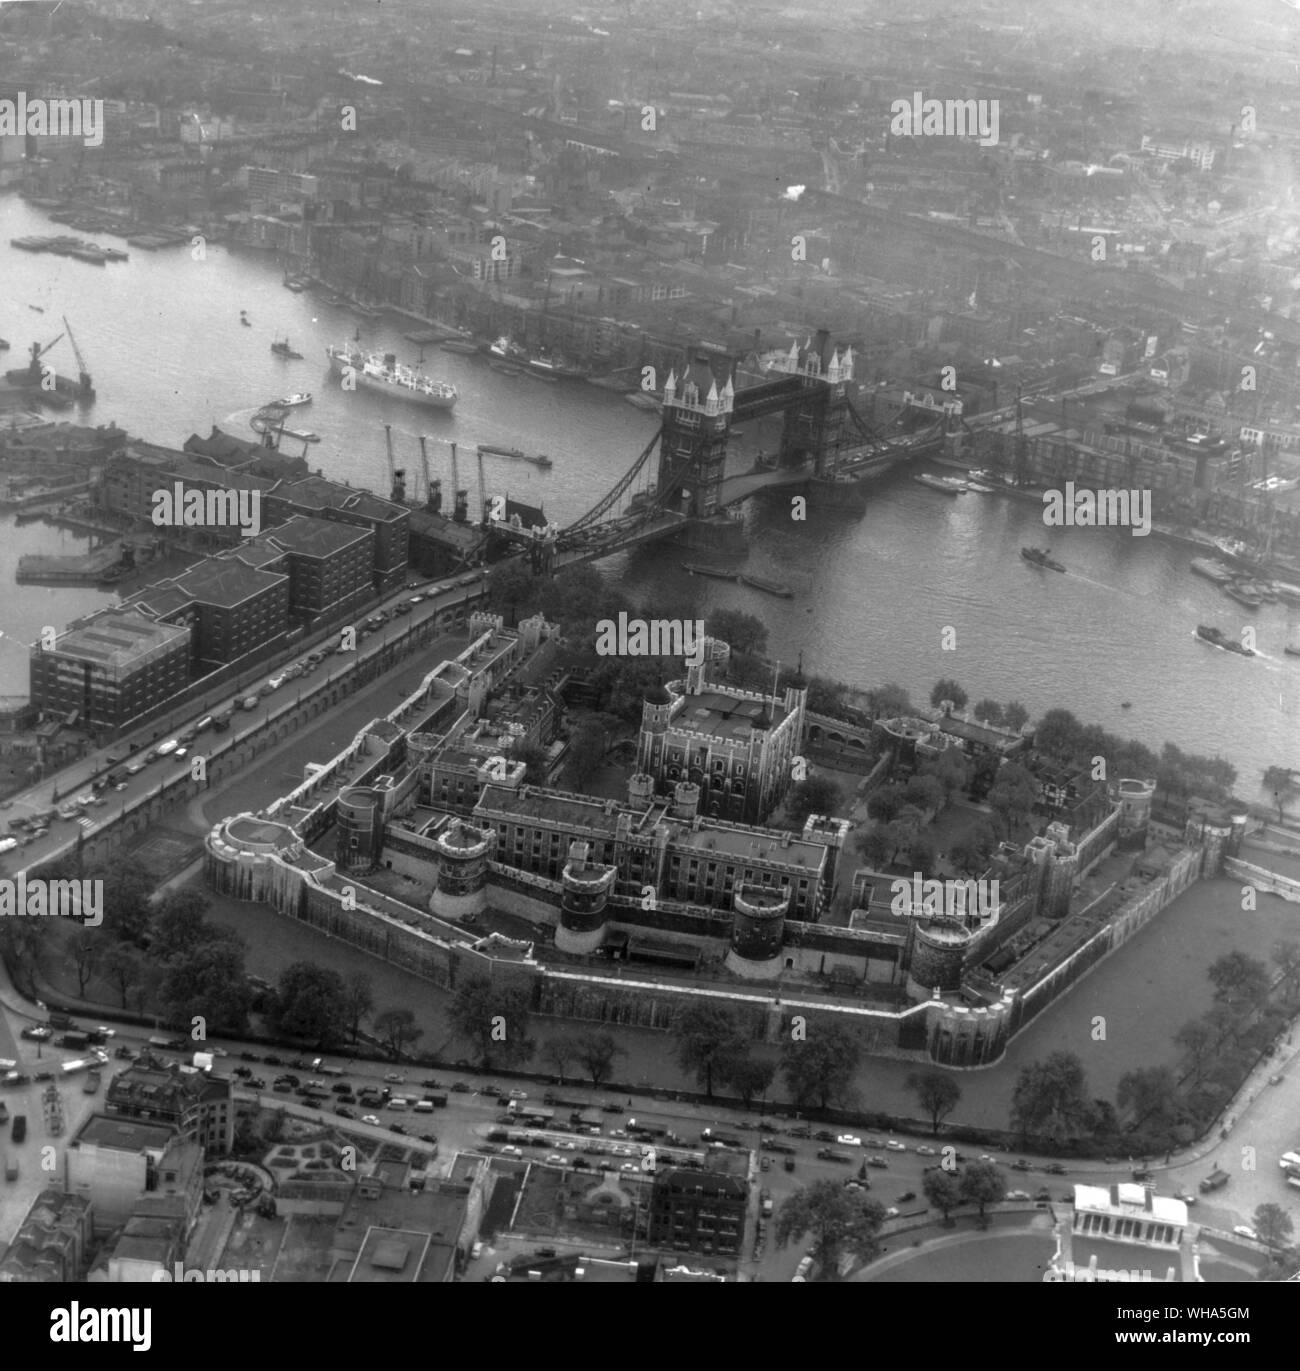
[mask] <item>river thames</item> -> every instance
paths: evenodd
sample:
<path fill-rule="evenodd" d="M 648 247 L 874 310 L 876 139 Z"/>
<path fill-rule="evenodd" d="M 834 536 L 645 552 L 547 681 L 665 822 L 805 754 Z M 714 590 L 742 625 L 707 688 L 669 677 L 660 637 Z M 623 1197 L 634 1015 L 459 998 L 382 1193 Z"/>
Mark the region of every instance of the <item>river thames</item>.
<path fill-rule="evenodd" d="M 770 655 L 861 687 L 896 681 L 922 700 L 938 676 L 956 677 L 972 698 L 1021 699 L 1033 715 L 1055 705 L 1149 744 L 1224 756 L 1239 769 L 1238 793 L 1257 798 L 1262 768 L 1273 763 L 1300 767 L 1300 659 L 1282 655 L 1286 642 L 1300 642 L 1300 608 L 1276 604 L 1249 615 L 1188 569 L 1190 550 L 1119 529 L 1044 529 L 1038 506 L 998 495 L 945 496 L 896 473 L 871 491 L 865 516 L 818 513 L 792 520 L 789 497 L 770 496 L 747 504 L 748 569 L 794 587 L 795 598 L 782 601 L 736 583 L 689 577 L 680 562 L 703 556 L 663 547 L 609 559 L 600 566 L 645 604 L 688 589 L 707 609 L 727 605 L 758 615 L 768 627 Z M 584 511 L 625 472 L 655 433 L 656 419 L 613 394 L 579 383 L 547 384 L 490 370 L 482 360 L 426 348 L 426 368 L 460 390 L 454 414 L 421 410 L 363 392 L 346 394 L 329 375 L 324 348 L 354 335 L 356 316 L 285 289 L 273 258 L 209 245 L 201 262 L 186 248 L 131 252 L 131 261 L 105 267 L 13 249 L 11 237 L 65 231 L 13 195 L 0 201 L 0 331 L 13 344 L 6 365 L 20 366 L 30 342 L 55 339 L 68 316 L 98 393 L 80 423 L 117 423 L 139 438 L 173 447 L 216 426 L 249 438 L 248 418 L 268 398 L 310 390 L 316 398 L 291 421 L 322 435 L 306 459 L 328 477 L 388 493 L 383 421 L 392 422 L 398 466 L 419 471 L 418 433 L 428 434 L 431 462 L 449 503 L 451 440 L 461 453 L 460 483 L 477 495 L 473 445 L 487 442 L 550 454 L 552 470 L 487 457 L 484 489 L 542 506 L 553 521 L 566 524 Z M 0 607 L 0 694 L 26 694 L 27 644 L 45 624 L 59 625 L 116 597 L 108 591 L 23 587 Z M 78 551 L 76 537 L 4 517 L 0 573 L 9 587 L 21 553 Z M 362 345 L 416 361 L 420 349 L 402 336 L 423 326 L 396 315 L 362 325 Z M 1252 661 L 1209 648 L 1193 636 L 1200 621 L 1236 634 L 1245 621 L 1257 625 L 1259 656 Z M 1028 567 L 1017 550 L 1049 542 L 1070 573 L 1062 576 Z M 76 373 L 66 338 L 49 353 L 59 373 Z M 305 359 L 285 362 L 269 352 L 273 340 L 286 337 Z"/>

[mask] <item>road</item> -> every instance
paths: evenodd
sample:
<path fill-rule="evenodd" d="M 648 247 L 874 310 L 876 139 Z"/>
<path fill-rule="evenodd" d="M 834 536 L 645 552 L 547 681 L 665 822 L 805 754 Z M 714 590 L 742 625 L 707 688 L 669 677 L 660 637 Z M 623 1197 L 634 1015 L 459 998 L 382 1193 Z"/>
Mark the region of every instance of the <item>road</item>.
<path fill-rule="evenodd" d="M 54 791 L 63 799 L 88 789 L 93 781 L 107 773 L 131 755 L 133 765 L 143 761 L 150 744 L 157 738 L 174 736 L 205 716 L 236 707 L 228 732 L 208 734 L 183 761 L 159 757 L 97 798 L 103 802 L 76 819 L 54 818 L 47 835 L 32 839 L 10 855 L 11 867 L 29 869 L 73 851 L 81 830 L 87 838 L 96 832 L 110 813 L 115 819 L 150 796 L 161 784 L 188 773 L 193 754 L 215 758 L 244 739 L 249 731 L 280 711 L 301 692 L 302 685 L 289 680 L 278 691 L 260 699 L 253 710 L 240 709 L 239 702 L 278 675 L 287 663 L 303 658 L 316 646 L 337 643 L 339 629 L 296 644 L 293 653 L 263 667 L 236 690 L 229 689 L 189 705 L 169 718 L 165 728 L 158 722 L 95 752 L 0 803 L 6 819 L 28 817 L 50 808 Z M 328 655 L 316 668 L 299 679 L 317 689 L 362 667 L 407 631 L 451 607 L 482 595 L 482 582 L 460 586 L 454 577 L 440 580 L 432 597 L 413 607 L 410 614 L 393 617 L 376 632 L 363 638 L 359 630 L 356 652 Z M 369 611 L 372 615 L 408 601 L 413 591 L 406 586 Z"/>

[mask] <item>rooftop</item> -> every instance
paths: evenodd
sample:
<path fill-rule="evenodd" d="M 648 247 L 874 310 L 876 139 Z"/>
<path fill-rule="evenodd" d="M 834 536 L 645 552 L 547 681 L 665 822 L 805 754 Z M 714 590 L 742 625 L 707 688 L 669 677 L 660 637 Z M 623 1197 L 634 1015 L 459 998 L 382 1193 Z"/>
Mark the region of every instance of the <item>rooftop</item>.
<path fill-rule="evenodd" d="M 753 731 L 754 721 L 762 715 L 769 719 L 771 727 L 779 726 L 787 716 L 788 712 L 783 702 L 762 698 L 748 698 L 740 693 L 711 688 L 695 696 L 687 696 L 685 706 L 674 717 L 673 724 L 711 735 L 729 738 L 746 736 Z"/>
<path fill-rule="evenodd" d="M 61 655 L 74 657 L 121 670 L 128 669 L 150 655 L 184 644 L 188 641 L 190 631 L 186 627 L 158 622 L 132 610 L 110 611 L 81 626 L 57 637 L 55 650 Z"/>

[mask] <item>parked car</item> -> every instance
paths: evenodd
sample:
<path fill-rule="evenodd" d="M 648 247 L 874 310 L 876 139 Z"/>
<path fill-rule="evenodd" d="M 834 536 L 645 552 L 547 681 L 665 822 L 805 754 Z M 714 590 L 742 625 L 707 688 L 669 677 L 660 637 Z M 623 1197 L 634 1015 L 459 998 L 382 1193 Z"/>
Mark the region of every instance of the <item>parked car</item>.
<path fill-rule="evenodd" d="M 862 1139 L 856 1135 L 850 1134 L 837 1135 L 835 1140 L 839 1145 L 862 1147 Z"/>
<path fill-rule="evenodd" d="M 376 1126 L 380 1126 L 380 1119 L 374 1115 L 364 1115 L 361 1120 L 364 1123 Z"/>
<path fill-rule="evenodd" d="M 1233 1233 L 1241 1237 L 1254 1241 L 1258 1241 L 1257 1235 L 1254 1229 L 1246 1225 L 1238 1225 L 1233 1228 Z"/>
<path fill-rule="evenodd" d="M 1066 1174 L 1066 1169 L 1061 1163 L 1051 1163 L 1044 1169 L 1048 1174 L 1057 1175 L 1062 1175 Z"/>
<path fill-rule="evenodd" d="M 928 1145 L 919 1145 L 916 1149 L 917 1155 L 928 1156 L 933 1156 L 937 1155 L 937 1149 Z"/>
<path fill-rule="evenodd" d="M 871 1155 L 866 1160 L 866 1164 L 871 1167 L 884 1169 L 888 1167 L 888 1163 L 886 1159 L 877 1155 Z"/>
<path fill-rule="evenodd" d="M 906 1145 L 900 1141 L 890 1139 L 885 1142 L 885 1146 L 888 1150 L 902 1152 L 907 1150 Z"/>

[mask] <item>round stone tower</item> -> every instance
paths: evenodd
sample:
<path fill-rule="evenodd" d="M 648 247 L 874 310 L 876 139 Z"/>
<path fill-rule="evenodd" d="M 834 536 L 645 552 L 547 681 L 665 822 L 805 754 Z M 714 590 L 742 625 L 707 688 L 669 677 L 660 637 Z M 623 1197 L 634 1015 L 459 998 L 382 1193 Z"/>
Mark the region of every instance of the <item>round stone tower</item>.
<path fill-rule="evenodd" d="M 909 994 L 918 1000 L 930 998 L 935 991 L 952 992 L 960 988 L 966 953 L 973 936 L 957 922 L 945 920 L 914 920 L 913 924 L 907 987 Z"/>
<path fill-rule="evenodd" d="M 688 821 L 693 819 L 698 814 L 701 794 L 700 786 L 694 782 L 682 781 L 674 785 L 674 799 L 670 811 L 672 817 Z"/>
<path fill-rule="evenodd" d="M 438 870 L 434 889 L 428 902 L 432 913 L 446 920 L 461 920 L 469 913 L 479 914 L 485 909 L 488 863 L 495 844 L 495 834 L 490 830 L 482 830 L 456 819 L 434 839 L 438 855 Z"/>
<path fill-rule="evenodd" d="M 336 865 L 339 872 L 362 874 L 375 870 L 380 863 L 384 830 L 382 792 L 370 787 L 350 787 L 340 791 L 336 812 L 337 833 L 336 844 Z"/>
<path fill-rule="evenodd" d="M 1145 845 L 1155 789 L 1155 780 L 1120 779 L 1117 787 L 1120 804 L 1119 829 L 1119 842 L 1125 849 L 1141 847 Z"/>
<path fill-rule="evenodd" d="M 785 918 L 789 904 L 790 890 L 742 884 L 737 885 L 733 894 L 733 922 L 731 944 L 725 960 L 725 967 L 736 975 L 764 980 L 780 973 Z"/>
<path fill-rule="evenodd" d="M 569 857 L 561 872 L 562 892 L 559 921 L 555 933 L 555 947 L 560 951 L 580 955 L 594 953 L 604 940 L 608 897 L 616 880 L 617 868 L 588 861 L 588 844 L 578 841 L 570 845 Z"/>

